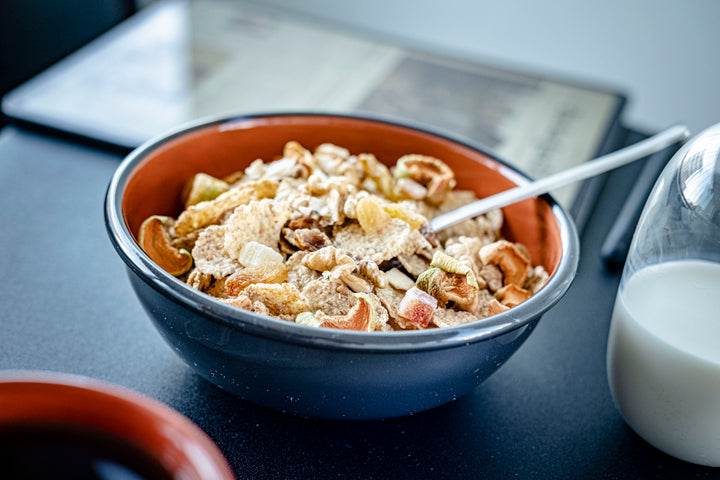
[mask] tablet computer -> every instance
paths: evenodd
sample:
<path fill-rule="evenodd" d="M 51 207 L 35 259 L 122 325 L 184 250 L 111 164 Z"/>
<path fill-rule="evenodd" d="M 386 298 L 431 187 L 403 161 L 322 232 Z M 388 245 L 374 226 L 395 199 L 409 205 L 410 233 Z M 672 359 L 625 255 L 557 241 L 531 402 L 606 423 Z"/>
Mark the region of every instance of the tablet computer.
<path fill-rule="evenodd" d="M 380 117 L 429 128 L 478 144 L 537 178 L 573 166 L 620 145 L 620 117 L 627 97 L 614 89 L 485 63 L 410 47 L 372 35 L 260 5 L 223 0 L 159 0 L 5 96 L 2 103 L 3 113 L 12 119 L 131 149 L 155 136 L 192 120 L 228 115 L 299 111 L 353 113 Z M 592 201 L 590 182 L 553 191 L 561 203 L 576 210 L 577 219 Z"/>

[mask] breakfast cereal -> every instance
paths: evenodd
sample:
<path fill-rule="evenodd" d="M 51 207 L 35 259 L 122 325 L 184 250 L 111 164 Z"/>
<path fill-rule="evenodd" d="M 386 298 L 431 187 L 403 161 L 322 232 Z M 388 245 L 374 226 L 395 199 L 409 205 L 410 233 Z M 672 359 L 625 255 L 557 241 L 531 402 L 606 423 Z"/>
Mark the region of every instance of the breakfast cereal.
<path fill-rule="evenodd" d="M 403 155 L 390 169 L 370 153 L 354 154 L 342 147 L 325 142 L 312 152 L 296 141 L 287 142 L 279 159 L 267 162 L 259 159 L 243 170 L 218 179 L 201 172 L 188 181 L 184 201 L 185 209 L 175 218 L 153 216 L 144 222 L 139 235 L 141 246 L 160 266 L 190 286 L 235 307 L 307 326 L 368 331 L 412 330 L 460 325 L 502 312 L 525 301 L 542 287 L 549 276 L 542 266 L 533 266 L 526 248 L 501 237 L 503 214 L 499 208 L 436 233 L 429 231 L 429 219 L 477 199 L 471 191 L 456 190 L 454 172 L 440 159 L 418 154 Z"/>

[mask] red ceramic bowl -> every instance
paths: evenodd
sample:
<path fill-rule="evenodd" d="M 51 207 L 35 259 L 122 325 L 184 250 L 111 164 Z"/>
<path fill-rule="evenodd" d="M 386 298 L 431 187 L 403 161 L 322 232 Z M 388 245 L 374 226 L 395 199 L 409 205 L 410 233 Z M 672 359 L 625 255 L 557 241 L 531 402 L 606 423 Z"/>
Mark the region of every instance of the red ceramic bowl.
<path fill-rule="evenodd" d="M 579 252 L 577 234 L 571 218 L 549 194 L 504 208 L 504 236 L 527 246 L 534 264 L 542 264 L 551 275 L 545 286 L 530 299 L 502 314 L 456 327 L 410 332 L 359 332 L 312 328 L 239 310 L 190 288 L 158 267 L 134 241 L 143 219 L 156 214 L 175 216 L 182 210 L 180 199 L 184 183 L 199 171 L 220 177 L 247 167 L 255 158 L 272 159 L 288 140 L 297 140 L 310 150 L 327 141 L 347 148 L 354 153 L 373 153 L 382 162 L 392 166 L 400 156 L 411 152 L 439 157 L 455 171 L 458 188 L 473 190 L 481 198 L 531 181 L 527 176 L 479 148 L 441 135 L 409 126 L 369 118 L 319 114 L 275 114 L 222 119 L 192 125 L 151 141 L 125 158 L 110 183 L 105 204 L 106 224 L 112 243 L 128 267 L 131 283 L 158 330 L 193 369 L 223 388 L 256 403 L 296 414 L 332 418 L 375 418 L 402 415 L 430 408 L 463 395 L 497 369 L 525 340 L 543 313 L 560 299 L 574 278 Z"/>
<path fill-rule="evenodd" d="M 0 445 L 4 446 L 2 455 L 15 448 L 15 457 L 3 461 L 3 475 L 9 470 L 20 478 L 39 478 L 35 468 L 58 468 L 51 475 L 59 479 L 76 471 L 64 469 L 89 467 L 86 456 L 92 457 L 93 464 L 113 468 L 129 468 L 141 478 L 147 477 L 190 480 L 233 480 L 234 476 L 221 452 L 209 437 L 192 422 L 174 410 L 154 400 L 118 386 L 83 377 L 49 372 L 5 372 L 0 375 Z M 30 455 L 36 457 L 33 463 Z"/>

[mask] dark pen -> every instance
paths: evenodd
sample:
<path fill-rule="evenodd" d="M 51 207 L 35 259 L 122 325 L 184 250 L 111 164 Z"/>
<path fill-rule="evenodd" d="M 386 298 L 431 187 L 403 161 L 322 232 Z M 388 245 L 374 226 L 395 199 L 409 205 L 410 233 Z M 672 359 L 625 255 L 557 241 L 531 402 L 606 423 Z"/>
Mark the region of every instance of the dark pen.
<path fill-rule="evenodd" d="M 600 252 L 601 258 L 608 269 L 617 269 L 623 266 L 626 258 L 635 229 L 645 203 L 660 173 L 674 153 L 679 149 L 681 143 L 677 143 L 652 155 L 645 163 L 633 187 L 603 243 Z"/>

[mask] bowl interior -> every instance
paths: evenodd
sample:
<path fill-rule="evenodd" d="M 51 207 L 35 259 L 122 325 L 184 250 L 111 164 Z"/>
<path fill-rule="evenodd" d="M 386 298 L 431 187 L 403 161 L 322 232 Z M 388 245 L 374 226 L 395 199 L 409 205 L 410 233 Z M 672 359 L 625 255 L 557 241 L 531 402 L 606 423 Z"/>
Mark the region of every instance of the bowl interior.
<path fill-rule="evenodd" d="M 209 124 L 171 137 L 139 153 L 138 163 L 130 173 L 122 198 L 123 215 L 129 229 L 136 237 L 140 225 L 148 216 L 158 214 L 176 217 L 182 209 L 181 194 L 186 181 L 199 171 L 219 177 L 243 169 L 258 158 L 268 161 L 277 158 L 287 141 L 296 140 L 311 150 L 322 143 L 329 142 L 349 149 L 353 154 L 372 153 L 385 164 L 392 166 L 401 155 L 413 153 L 434 156 L 446 162 L 456 173 L 457 188 L 472 190 L 481 198 L 506 190 L 527 181 L 525 177 L 489 155 L 447 138 L 410 127 L 368 119 L 327 115 L 290 114 L 241 118 Z M 561 260 L 563 246 L 559 226 L 547 197 L 521 201 L 503 209 L 505 220 L 503 232 L 506 238 L 523 243 L 528 248 L 534 264 L 541 264 L 552 275 Z"/>

